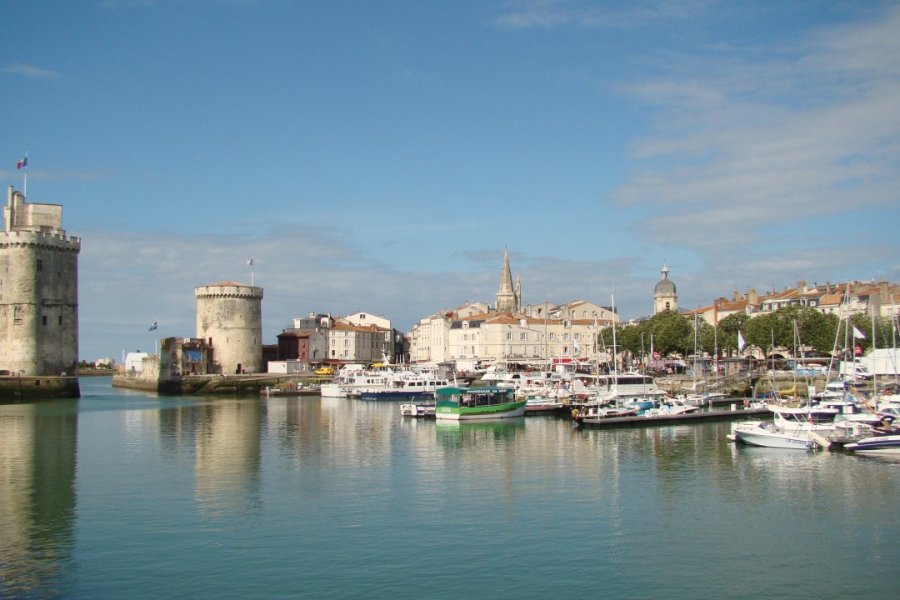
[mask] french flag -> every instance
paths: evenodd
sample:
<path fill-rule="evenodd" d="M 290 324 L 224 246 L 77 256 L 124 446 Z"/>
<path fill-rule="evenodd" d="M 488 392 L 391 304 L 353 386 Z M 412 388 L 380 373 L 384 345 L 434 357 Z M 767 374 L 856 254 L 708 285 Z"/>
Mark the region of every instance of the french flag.
<path fill-rule="evenodd" d="M 25 157 L 17 162 L 17 169 L 21 169 L 27 167 L 28 161 L 28 159 L 26 155 Z"/>

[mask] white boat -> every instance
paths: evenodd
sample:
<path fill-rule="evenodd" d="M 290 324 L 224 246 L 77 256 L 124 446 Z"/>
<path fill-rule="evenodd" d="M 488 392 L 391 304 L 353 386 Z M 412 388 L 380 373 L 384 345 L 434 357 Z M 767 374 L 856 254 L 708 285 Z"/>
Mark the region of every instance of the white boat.
<path fill-rule="evenodd" d="M 677 398 L 671 398 L 660 403 L 660 407 L 651 408 L 643 411 L 642 416 L 648 417 L 669 416 L 674 416 L 696 412 L 699 410 L 699 406 L 686 403 L 683 399 Z"/>
<path fill-rule="evenodd" d="M 409 417 L 423 418 L 435 416 L 435 403 L 406 403 L 400 405 L 400 411 L 402 416 Z"/>
<path fill-rule="evenodd" d="M 834 429 L 834 419 L 841 412 L 838 408 L 815 406 L 792 407 L 773 404 L 765 405 L 774 414 L 774 424 L 776 429 L 788 431 L 789 433 L 816 432 L 828 432 Z"/>
<path fill-rule="evenodd" d="M 389 377 L 386 384 L 372 387 L 364 387 L 357 391 L 359 396 L 362 400 L 410 400 L 432 398 L 436 389 L 450 385 L 450 381 L 433 370 L 425 370 L 423 371 L 404 371 L 398 372 Z"/>
<path fill-rule="evenodd" d="M 362 389 L 385 389 L 389 384 L 389 371 L 378 371 L 364 370 L 366 371 L 352 372 L 345 374 L 338 374 L 332 383 L 321 384 L 320 392 L 323 397 L 346 397 L 359 395 Z"/>
<path fill-rule="evenodd" d="M 732 424 L 731 433 L 728 437 L 735 442 L 740 442 L 750 445 L 771 448 L 794 449 L 808 449 L 812 447 L 812 442 L 808 431 L 798 432 L 788 432 L 775 426 L 771 421 L 743 421 Z"/>
<path fill-rule="evenodd" d="M 882 436 L 875 436 L 862 439 L 854 443 L 848 444 L 843 447 L 856 453 L 873 454 L 881 454 L 900 455 L 900 435 L 884 435 Z"/>

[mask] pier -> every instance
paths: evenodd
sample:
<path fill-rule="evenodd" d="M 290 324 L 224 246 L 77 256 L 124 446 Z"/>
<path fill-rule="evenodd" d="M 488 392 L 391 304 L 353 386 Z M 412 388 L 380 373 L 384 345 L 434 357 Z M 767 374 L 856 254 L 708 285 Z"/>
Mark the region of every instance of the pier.
<path fill-rule="evenodd" d="M 580 427 L 593 428 L 636 427 L 649 426 L 733 420 L 749 417 L 771 417 L 772 413 L 766 408 L 737 408 L 733 410 L 714 410 L 674 415 L 663 415 L 651 417 L 637 416 L 585 419 L 580 423 Z"/>

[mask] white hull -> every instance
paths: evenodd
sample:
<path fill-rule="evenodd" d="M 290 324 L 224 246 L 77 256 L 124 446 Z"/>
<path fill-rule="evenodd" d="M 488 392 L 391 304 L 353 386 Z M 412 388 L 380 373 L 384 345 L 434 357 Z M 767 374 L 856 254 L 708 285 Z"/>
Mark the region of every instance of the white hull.
<path fill-rule="evenodd" d="M 322 397 L 335 398 L 342 398 L 347 397 L 347 392 L 344 387 L 336 384 L 323 384 L 320 388 L 320 394 Z"/>
<path fill-rule="evenodd" d="M 787 449 L 807 449 L 812 446 L 807 432 L 789 433 L 769 427 L 767 423 L 757 422 L 746 422 L 733 425 L 730 437 L 734 441 L 760 447 Z"/>

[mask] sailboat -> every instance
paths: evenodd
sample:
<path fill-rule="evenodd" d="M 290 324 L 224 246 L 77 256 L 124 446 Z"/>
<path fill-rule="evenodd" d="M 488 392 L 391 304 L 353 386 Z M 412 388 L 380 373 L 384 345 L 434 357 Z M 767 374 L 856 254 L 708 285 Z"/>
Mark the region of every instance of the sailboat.
<path fill-rule="evenodd" d="M 600 379 L 601 387 L 605 380 L 605 389 L 600 389 L 591 401 L 572 411 L 573 418 L 577 424 L 588 424 L 599 419 L 637 415 L 648 409 L 657 407 L 661 399 L 666 396 L 666 392 L 659 389 L 651 376 L 636 372 L 618 373 L 616 328 L 613 323 L 613 340 L 612 373 Z M 613 291 L 611 299 L 613 314 L 615 311 L 615 297 Z"/>

